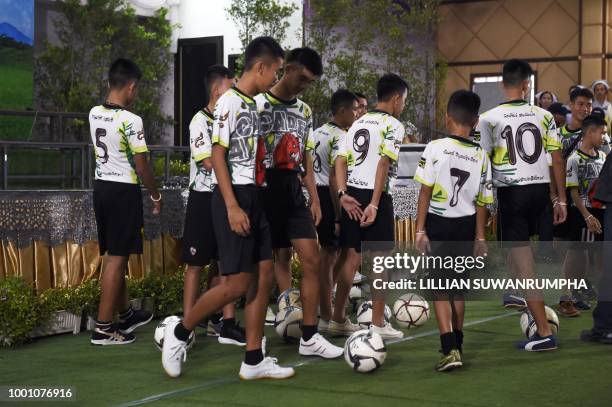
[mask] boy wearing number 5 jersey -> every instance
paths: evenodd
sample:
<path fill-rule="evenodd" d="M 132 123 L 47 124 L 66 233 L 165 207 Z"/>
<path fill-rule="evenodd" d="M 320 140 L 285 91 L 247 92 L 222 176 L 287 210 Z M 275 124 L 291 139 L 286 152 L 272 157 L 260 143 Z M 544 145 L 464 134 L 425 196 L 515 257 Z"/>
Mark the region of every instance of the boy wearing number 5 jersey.
<path fill-rule="evenodd" d="M 342 256 L 345 260 L 341 266 L 338 278 L 336 300 L 332 317 L 329 326 L 329 333 L 350 334 L 359 328 L 345 316 L 345 307 L 355 273 L 361 262 L 362 243 L 367 242 L 384 242 L 393 247 L 394 237 L 394 212 L 390 192 L 395 180 L 400 145 L 405 135 L 404 127 L 398 119 L 406 104 L 408 85 L 402 78 L 394 74 L 386 74 L 379 79 L 377 86 L 377 96 L 378 102 L 375 109 L 365 114 L 353 124 L 340 142 L 335 167 L 340 203 L 342 207 L 341 218 L 340 245 L 343 251 Z M 403 332 L 397 330 L 384 320 L 384 298 L 373 297 L 373 306 L 371 330 L 381 335 L 383 339 L 403 338 Z"/>
<path fill-rule="evenodd" d="M 474 92 L 460 90 L 453 93 L 448 102 L 446 124 L 450 136 L 430 142 L 425 149 L 413 179 L 422 184 L 418 202 L 416 230 L 416 249 L 421 253 L 444 258 L 448 256 L 486 256 L 485 235 L 485 226 L 488 215 L 486 205 L 493 202 L 490 160 L 481 147 L 469 139 L 472 130 L 477 122 L 480 99 Z M 463 326 L 465 305 L 464 294 L 461 290 L 437 290 L 432 293 L 441 342 L 442 356 L 436 367 L 436 371 L 447 371 L 462 366 L 461 356 L 463 340 Z M 458 273 L 452 270 L 435 270 L 430 276 L 436 279 L 454 280 L 467 278 L 466 273 Z"/>
<path fill-rule="evenodd" d="M 533 256 L 529 242 L 530 236 L 536 233 L 538 220 L 551 198 L 554 203 L 553 215 L 555 225 L 564 222 L 567 214 L 567 205 L 565 183 L 565 167 L 562 155 L 562 147 L 552 114 L 538 107 L 529 105 L 525 99 L 530 87 L 530 79 L 533 72 L 529 64 L 521 60 L 510 60 L 504 64 L 502 77 L 506 102 L 482 114 L 480 118 L 475 139 L 491 156 L 493 172 L 493 183 L 498 189 L 498 240 L 505 242 L 504 246 L 509 248 L 509 262 L 512 275 L 518 278 L 534 278 Z M 541 351 L 557 349 L 557 344 L 546 319 L 544 303 L 539 292 L 531 292 L 527 301 L 527 305 L 537 325 L 537 331 L 531 339 L 518 344 L 519 348 L 528 351 Z M 550 191 L 550 173 L 545 152 L 550 153 L 552 158 L 553 176 L 558 196 L 553 197 Z"/>

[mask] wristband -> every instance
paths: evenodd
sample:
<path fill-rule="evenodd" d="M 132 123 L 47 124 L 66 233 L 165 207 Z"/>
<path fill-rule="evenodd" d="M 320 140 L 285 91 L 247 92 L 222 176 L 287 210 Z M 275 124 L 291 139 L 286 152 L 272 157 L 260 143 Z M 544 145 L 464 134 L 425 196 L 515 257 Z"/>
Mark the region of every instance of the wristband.
<path fill-rule="evenodd" d="M 477 241 L 486 241 L 486 239 L 474 239 Z"/>
<path fill-rule="evenodd" d="M 161 193 L 159 191 L 158 193 L 159 197 L 156 199 L 152 197 L 154 196 L 150 195 L 150 199 L 154 202 L 158 202 L 161 201 L 162 197 Z"/>
<path fill-rule="evenodd" d="M 426 231 L 422 231 L 424 230 L 420 231 L 416 231 L 415 234 L 419 235 L 426 234 Z"/>
<path fill-rule="evenodd" d="M 588 215 L 590 216 L 585 217 L 585 222 L 587 222 L 590 218 L 595 217 L 591 214 Z"/>
<path fill-rule="evenodd" d="M 342 189 L 339 189 L 337 194 L 338 196 L 338 198 L 340 198 L 347 193 L 347 191 Z"/>
<path fill-rule="evenodd" d="M 376 206 L 372 204 L 367 205 L 370 207 L 372 207 L 376 210 L 380 209 Z"/>

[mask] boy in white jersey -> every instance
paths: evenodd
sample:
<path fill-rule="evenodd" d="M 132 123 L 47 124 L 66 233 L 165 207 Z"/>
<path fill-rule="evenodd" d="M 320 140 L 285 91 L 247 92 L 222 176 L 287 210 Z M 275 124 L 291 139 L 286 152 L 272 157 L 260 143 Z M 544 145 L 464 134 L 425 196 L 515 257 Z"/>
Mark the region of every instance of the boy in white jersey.
<path fill-rule="evenodd" d="M 394 74 L 385 74 L 379 80 L 377 86 L 377 104 L 374 110 L 370 111 L 353 123 L 340 147 L 335 167 L 338 186 L 338 194 L 342 208 L 340 239 L 344 262 L 340 266 L 333 316 L 329 324 L 329 333 L 350 334 L 360 328 L 346 317 L 345 308 L 355 273 L 361 262 L 362 242 L 382 242 L 394 244 L 394 216 L 392 200 L 390 193 L 395 181 L 399 148 L 405 133 L 404 127 L 398 119 L 406 104 L 408 85 L 402 78 Z M 376 293 L 373 299 L 373 308 L 371 329 L 379 334 L 385 339 L 403 338 L 403 332 L 396 330 L 384 320 L 384 298 Z"/>
<path fill-rule="evenodd" d="M 292 49 L 287 55 L 283 77 L 267 92 L 256 97 L 260 119 L 261 140 L 265 148 L 264 162 L 266 171 L 264 195 L 265 209 L 270 227 L 273 248 L 276 254 L 292 247 L 297 253 L 303 269 L 300 292 L 303 309 L 302 334 L 299 345 L 299 354 L 334 358 L 342 356 L 343 349 L 328 342 L 317 330 L 317 311 L 319 304 L 319 283 L 320 261 L 316 230 L 321 218 L 321 210 L 315 182 L 311 152 L 314 148 L 311 108 L 297 97 L 322 74 L 322 62 L 317 52 L 309 47 Z M 286 264 L 275 271 L 279 288 L 284 291 L 289 287 L 291 276 Z M 307 189 L 310 201 L 308 206 L 302 190 L 302 184 Z"/>
<path fill-rule="evenodd" d="M 101 293 L 96 326 L 92 333 L 91 343 L 95 345 L 114 345 L 131 343 L 136 339 L 131 332 L 152 320 L 152 314 L 145 311 L 133 311 L 130 305 L 125 280 L 129 254 L 142 254 L 143 246 L 142 239 L 143 217 L 142 195 L 139 180 L 146 186 L 153 205 L 153 215 L 159 215 L 161 208 L 161 195 L 156 187 L 154 178 L 147 161 L 147 146 L 145 141 L 142 118 L 126 110 L 135 100 L 141 72 L 135 63 L 126 59 L 118 59 L 111 64 L 108 74 L 109 91 L 105 103 L 91 108 L 89 120 L 96 161 L 93 201 L 97 227 L 100 256 L 106 255 L 101 281 Z M 119 314 L 119 324 L 112 324 L 115 308 Z"/>
<path fill-rule="evenodd" d="M 422 184 L 418 202 L 415 246 L 419 253 L 426 253 L 432 256 L 486 256 L 485 229 L 488 213 L 486 205 L 493 202 L 490 159 L 484 150 L 469 138 L 477 122 L 480 99 L 474 92 L 459 90 L 451 95 L 447 107 L 446 126 L 450 136 L 430 142 L 426 147 L 413 179 Z M 434 293 L 434 306 L 440 337 L 442 356 L 435 369 L 439 371 L 446 371 L 462 366 L 463 327 L 465 308 L 464 292 L 438 289 Z M 434 277 L 452 279 L 467 278 L 466 273 L 458 274 L 451 270 L 436 270 Z"/>
<path fill-rule="evenodd" d="M 222 95 L 215 108 L 213 130 L 212 162 L 216 183 L 211 203 L 214 229 L 219 251 L 220 272 L 225 278 L 221 279 L 220 284 L 205 292 L 197 301 L 183 320 L 166 325 L 162 356 L 162 366 L 170 377 L 178 377 L 181 373 L 182 364 L 186 357 L 186 341 L 198 323 L 228 303 L 246 294 L 245 316 L 247 340 L 245 358 L 239 373 L 240 378 L 246 380 L 265 378 L 283 379 L 293 376 L 294 369 L 280 367 L 274 358 L 265 357 L 262 340 L 265 314 L 272 282 L 272 254 L 269 229 L 256 183 L 256 173 L 257 141 L 259 120 L 253 95 L 267 91 L 277 79 L 277 72 L 282 65 L 284 53 L 279 44 L 270 37 L 258 37 L 249 43 L 245 51 L 245 69 L 236 86 Z"/>
<path fill-rule="evenodd" d="M 529 89 L 532 70 L 527 61 L 511 60 L 504 64 L 502 77 L 506 102 L 482 114 L 477 127 L 477 141 L 492 156 L 493 182 L 497 188 L 498 206 L 498 239 L 510 247 L 508 260 L 512 270 L 511 274 L 519 278 L 534 278 L 533 256 L 529 242 L 530 236 L 536 232 L 538 221 L 551 196 L 549 184 L 551 175 L 546 156 L 546 152 L 551 153 L 554 179 L 559 193 L 553 209 L 555 224 L 564 222 L 567 214 L 567 203 L 565 189 L 565 171 L 561 145 L 552 114 L 538 107 L 530 106 L 524 99 Z M 556 342 L 547 321 L 543 302 L 539 292 L 530 293 L 527 305 L 538 327 L 536 334 L 527 341 L 518 344 L 519 348 L 529 351 L 540 351 L 556 349 Z"/>
<path fill-rule="evenodd" d="M 600 259 L 598 255 L 598 247 L 588 243 L 603 241 L 604 208 L 600 201 L 591 199 L 595 193 L 600 172 L 606 158 L 606 154 L 600 151 L 607 131 L 606 121 L 602 116 L 593 115 L 586 118 L 582 124 L 582 132 L 580 146 L 571 153 L 567 161 L 566 185 L 571 196 L 571 206 L 568 212 L 568 224 L 570 245 L 567 250 L 564 266 L 567 279 L 584 278 L 586 273 L 586 265 L 597 263 Z M 572 300 L 562 297 L 559 304 L 559 311 L 565 316 L 578 316 L 580 311 L 576 311 L 573 315 L 567 314 L 566 304 Z M 584 262 L 580 265 L 574 263 L 572 268 L 566 267 L 566 263 L 574 259 L 580 259 Z M 585 249 L 589 249 L 591 263 Z M 573 296 L 581 296 L 576 291 Z"/>
<path fill-rule="evenodd" d="M 207 106 L 197 112 L 190 123 L 190 147 L 191 151 L 189 195 L 186 212 L 182 243 L 182 260 L 187 266 L 185 273 L 183 308 L 183 314 L 187 315 L 198 298 L 200 287 L 199 281 L 201 269 L 210 264 L 208 279 L 209 288 L 218 284 L 219 279 L 217 262 L 218 254 L 211 213 L 211 203 L 213 184 L 213 177 L 211 160 L 213 117 L 214 107 L 220 96 L 232 87 L 234 75 L 229 69 L 221 65 L 213 65 L 207 69 L 204 82 L 208 100 Z M 229 303 L 223 309 L 223 321 L 219 321 L 221 315 L 214 314 L 208 324 L 208 335 L 217 336 L 219 343 L 243 346 L 246 344 L 243 330 L 235 322 L 235 303 Z"/>
<path fill-rule="evenodd" d="M 336 192 L 338 188 L 335 178 L 334 164 L 339 148 L 338 142 L 345 137 L 346 131 L 356 119 L 358 108 L 358 99 L 356 95 L 345 89 L 339 89 L 331 96 L 331 107 L 332 119 L 314 131 L 314 155 L 313 166 L 322 215 L 321 220 L 317 228 L 318 241 L 321 248 L 320 291 L 320 317 L 318 328 L 321 332 L 327 330 L 332 311 L 332 291 L 334 280 L 333 272 L 338 252 L 338 240 L 340 228 L 340 208 Z"/>

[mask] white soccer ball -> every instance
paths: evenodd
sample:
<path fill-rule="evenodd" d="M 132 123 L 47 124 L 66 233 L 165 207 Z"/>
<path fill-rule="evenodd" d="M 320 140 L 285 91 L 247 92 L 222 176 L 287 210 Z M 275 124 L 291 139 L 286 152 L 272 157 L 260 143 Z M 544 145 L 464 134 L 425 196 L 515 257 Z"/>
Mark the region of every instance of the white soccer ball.
<path fill-rule="evenodd" d="M 303 312 L 302 308 L 294 306 L 289 306 L 279 311 L 276 316 L 275 325 L 275 329 L 278 335 L 286 341 L 288 341 L 301 338 L 302 334 L 301 326 L 303 318 Z"/>
<path fill-rule="evenodd" d="M 528 339 L 532 337 L 537 331 L 537 326 L 533 317 L 529 311 L 525 311 L 521 314 L 520 321 L 521 332 L 526 335 Z M 545 306 L 545 310 L 547 319 L 551 330 L 553 334 L 557 333 L 559 329 L 559 321 L 558 317 L 556 313 L 551 307 Z"/>
<path fill-rule="evenodd" d="M 154 332 L 154 342 L 156 347 L 161 351 L 163 347 L 163 344 L 166 326 L 171 322 L 178 321 L 182 319 L 177 316 L 173 315 L 165 318 L 158 323 Z M 187 349 L 190 349 L 195 343 L 195 332 L 192 331 L 187 342 Z"/>
<path fill-rule="evenodd" d="M 358 300 L 364 298 L 364 293 L 362 289 L 358 286 L 355 285 L 351 287 L 349 294 L 349 299 L 352 300 Z"/>
<path fill-rule="evenodd" d="M 361 328 L 366 329 L 370 326 L 372 322 L 372 318 L 373 306 L 372 301 L 364 301 L 359 304 L 356 312 L 357 322 Z M 390 322 L 392 316 L 392 312 L 389 306 L 385 304 L 384 315 L 384 319 L 386 323 Z"/>
<path fill-rule="evenodd" d="M 363 373 L 371 372 L 379 368 L 384 362 L 386 358 L 386 348 L 382 337 L 378 334 L 369 330 L 365 329 L 353 333 L 346 341 L 344 349 L 344 357 L 349 366 L 355 371 Z"/>
<path fill-rule="evenodd" d="M 300 294 L 299 290 L 295 288 L 289 288 L 280 294 L 277 301 L 278 310 L 280 311 L 288 307 L 292 306 L 301 308 L 302 306 Z"/>
<path fill-rule="evenodd" d="M 429 303 L 422 297 L 413 293 L 405 294 L 398 298 L 394 304 L 393 309 L 393 315 L 399 326 L 405 328 L 416 327 L 424 325 L 429 318 Z"/>

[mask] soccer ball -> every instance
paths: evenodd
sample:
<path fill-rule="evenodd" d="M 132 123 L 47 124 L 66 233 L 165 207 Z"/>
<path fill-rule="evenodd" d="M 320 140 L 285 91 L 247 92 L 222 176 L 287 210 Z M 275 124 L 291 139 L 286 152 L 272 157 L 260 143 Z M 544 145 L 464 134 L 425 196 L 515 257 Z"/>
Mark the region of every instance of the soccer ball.
<path fill-rule="evenodd" d="M 532 337 L 537 331 L 537 326 L 533 318 L 532 314 L 528 311 L 524 311 L 520 318 L 520 324 L 522 333 L 524 333 L 528 339 Z M 556 313 L 551 307 L 545 306 L 545 310 L 547 319 L 550 327 L 553 334 L 557 333 L 559 329 L 559 321 L 558 317 Z"/>
<path fill-rule="evenodd" d="M 393 314 L 399 326 L 405 328 L 416 327 L 424 325 L 429 318 L 429 304 L 424 298 L 416 294 L 411 293 L 402 295 L 394 304 L 393 309 Z"/>
<path fill-rule="evenodd" d="M 301 324 L 303 319 L 303 313 L 302 308 L 295 306 L 289 306 L 279 311 L 276 316 L 275 325 L 275 329 L 278 335 L 286 341 L 288 341 L 301 338 L 302 334 Z"/>
<path fill-rule="evenodd" d="M 344 356 L 346 361 L 351 368 L 358 372 L 365 373 L 374 371 L 384 363 L 386 356 L 386 348 L 383 340 L 379 334 L 366 329 L 353 333 L 347 340 L 344 349 Z"/>
<path fill-rule="evenodd" d="M 167 317 L 160 321 L 156 328 L 154 332 L 154 342 L 156 347 L 161 351 L 163 347 L 164 335 L 166 326 L 171 322 L 179 321 L 181 318 L 177 316 L 173 315 Z M 195 343 L 195 332 L 191 332 L 187 342 L 187 349 L 190 349 Z"/>
<path fill-rule="evenodd" d="M 292 306 L 301 308 L 302 306 L 300 295 L 300 290 L 293 288 L 289 288 L 280 294 L 277 301 L 278 310 L 281 311 L 286 308 Z"/>
<path fill-rule="evenodd" d="M 349 299 L 352 300 L 357 300 L 363 298 L 364 298 L 364 293 L 362 289 L 358 286 L 355 285 L 351 287 L 349 294 Z"/>
<path fill-rule="evenodd" d="M 364 301 L 358 306 L 356 314 L 358 323 L 361 328 L 366 329 L 371 325 L 372 320 L 372 316 L 373 306 L 372 301 Z M 384 314 L 384 319 L 387 323 L 391 321 L 392 314 L 391 310 L 389 306 L 385 305 Z"/>

